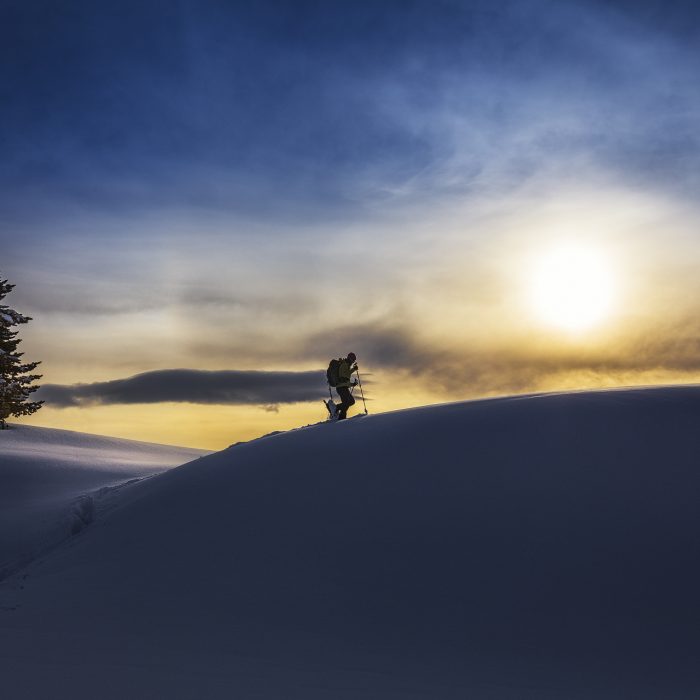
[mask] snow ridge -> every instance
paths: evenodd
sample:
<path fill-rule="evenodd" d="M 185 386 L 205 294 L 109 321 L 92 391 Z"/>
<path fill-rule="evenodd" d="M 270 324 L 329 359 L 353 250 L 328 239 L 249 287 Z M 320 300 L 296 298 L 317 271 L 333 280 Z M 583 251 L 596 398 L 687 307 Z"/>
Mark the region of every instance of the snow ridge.
<path fill-rule="evenodd" d="M 522 700 L 615 700 L 619 698 L 688 700 L 700 696 L 700 559 L 700 469 L 700 386 L 520 397 L 428 407 L 314 426 L 239 445 L 142 480 L 95 501 L 97 518 L 44 558 L 0 585 L 0 656 L 7 664 L 3 685 L 13 697 L 73 698 L 76 685 L 98 685 L 102 700 L 149 697 L 266 700 L 418 700 Z M 91 505 L 81 503 L 77 520 L 90 520 Z"/>

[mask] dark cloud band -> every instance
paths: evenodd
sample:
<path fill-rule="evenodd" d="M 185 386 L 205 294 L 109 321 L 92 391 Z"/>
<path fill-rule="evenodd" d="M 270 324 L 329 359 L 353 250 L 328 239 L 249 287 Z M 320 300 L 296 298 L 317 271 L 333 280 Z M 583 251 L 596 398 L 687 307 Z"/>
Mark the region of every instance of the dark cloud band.
<path fill-rule="evenodd" d="M 104 382 L 69 385 L 46 384 L 38 392 L 50 407 L 70 407 L 101 404 L 124 404 L 174 402 L 184 402 L 204 404 L 254 405 L 274 405 L 282 403 L 294 403 L 315 400 L 322 396 L 326 390 L 324 371 L 287 372 L 281 371 L 238 371 L 234 370 L 208 371 L 185 369 L 170 369 L 142 373 L 131 377 Z"/>

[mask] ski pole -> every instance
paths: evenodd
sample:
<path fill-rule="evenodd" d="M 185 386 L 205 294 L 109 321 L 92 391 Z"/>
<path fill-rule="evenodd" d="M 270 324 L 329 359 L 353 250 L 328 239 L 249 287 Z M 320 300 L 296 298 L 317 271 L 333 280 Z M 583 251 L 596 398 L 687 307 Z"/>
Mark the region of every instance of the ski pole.
<path fill-rule="evenodd" d="M 367 416 L 368 413 L 364 396 L 360 377 L 359 373 L 359 369 L 357 372 L 358 382 L 361 394 L 361 397 L 363 401 L 364 407 L 364 411 Z"/>

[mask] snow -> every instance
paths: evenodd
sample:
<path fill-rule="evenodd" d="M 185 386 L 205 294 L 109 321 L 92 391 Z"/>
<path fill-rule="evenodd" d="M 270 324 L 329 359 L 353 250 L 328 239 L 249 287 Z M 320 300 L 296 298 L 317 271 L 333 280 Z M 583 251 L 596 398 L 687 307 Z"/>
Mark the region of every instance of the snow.
<path fill-rule="evenodd" d="M 5 309 L 5 311 L 0 311 L 0 318 L 7 324 L 12 325 L 16 325 L 24 323 L 32 319 L 25 317 L 21 314 L 7 307 L 0 307 Z"/>
<path fill-rule="evenodd" d="M 16 425 L 11 425 L 10 429 L 0 431 L 0 579 L 43 551 L 47 550 L 74 532 L 91 508 L 88 502 L 94 497 L 97 490 L 116 486 L 128 481 L 151 475 L 201 456 L 205 451 L 97 436 L 69 431 Z"/>
<path fill-rule="evenodd" d="M 236 446 L 111 492 L 107 509 L 94 499 L 77 534 L 0 585 L 0 672 L 9 698 L 72 698 L 85 687 L 102 698 L 380 699 L 517 699 L 697 698 L 700 694 L 700 469 L 700 387 L 678 387 L 509 398 L 423 408 L 312 426 Z"/>

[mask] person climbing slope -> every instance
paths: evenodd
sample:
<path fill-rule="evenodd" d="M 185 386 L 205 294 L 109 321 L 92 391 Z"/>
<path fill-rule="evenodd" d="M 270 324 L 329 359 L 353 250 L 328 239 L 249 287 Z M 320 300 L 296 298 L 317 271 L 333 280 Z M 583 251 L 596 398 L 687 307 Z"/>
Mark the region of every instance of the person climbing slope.
<path fill-rule="evenodd" d="M 356 357 L 355 353 L 351 352 L 346 357 L 336 360 L 332 360 L 327 371 L 327 377 L 329 385 L 335 388 L 337 393 L 341 400 L 340 404 L 334 404 L 331 399 L 328 403 L 329 413 L 339 421 L 346 418 L 348 409 L 355 404 L 355 400 L 349 388 L 357 384 L 357 380 L 352 380 L 352 374 L 357 371 Z M 332 414 L 334 409 L 335 415 Z"/>

